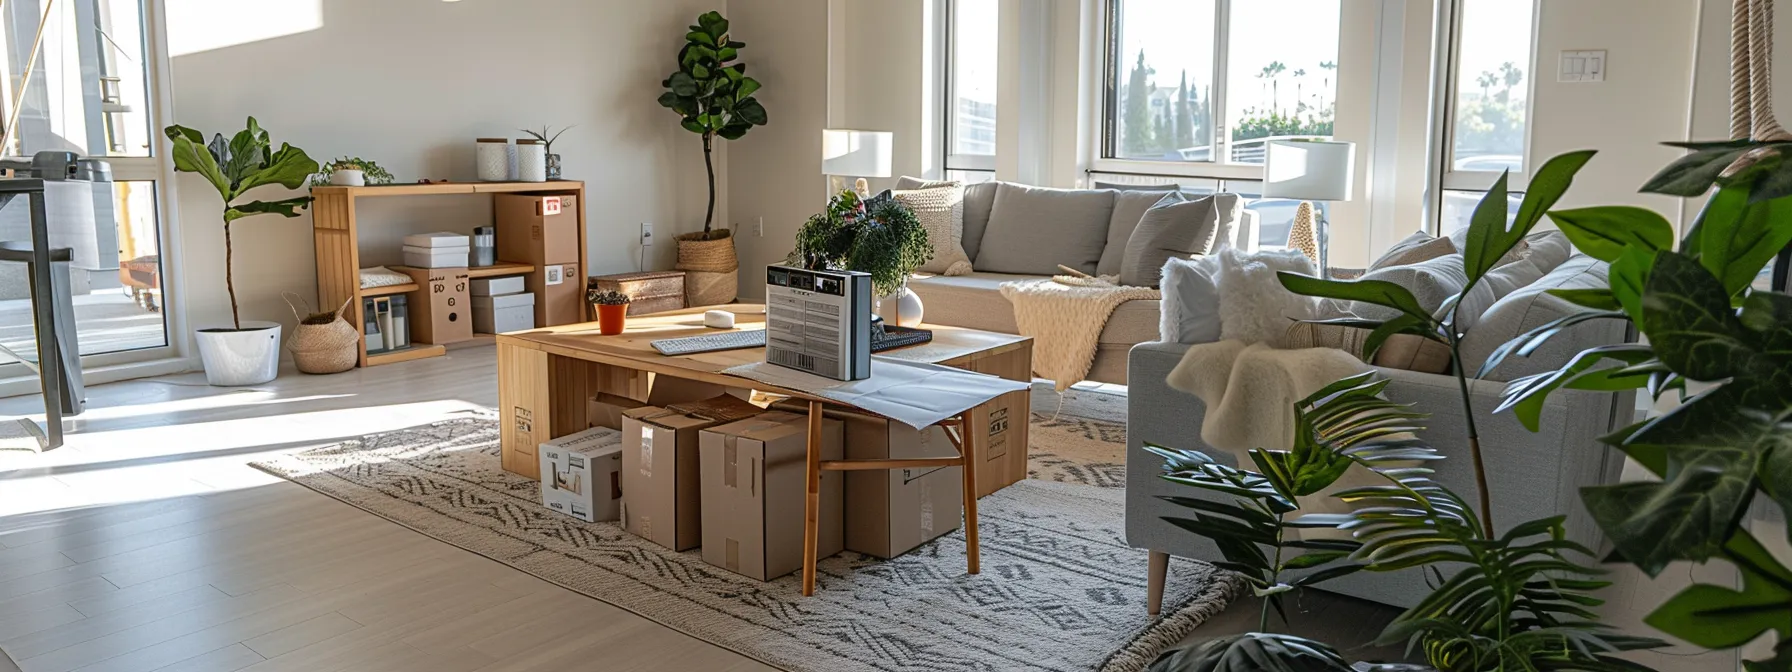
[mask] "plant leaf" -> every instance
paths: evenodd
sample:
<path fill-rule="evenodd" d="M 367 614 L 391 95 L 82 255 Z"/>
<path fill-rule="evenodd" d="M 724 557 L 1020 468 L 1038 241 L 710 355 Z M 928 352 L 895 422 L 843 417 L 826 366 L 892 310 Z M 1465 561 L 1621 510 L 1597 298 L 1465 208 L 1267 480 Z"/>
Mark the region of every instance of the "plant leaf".
<path fill-rule="evenodd" d="M 1548 214 L 1577 250 L 1607 263 L 1615 261 L 1627 246 L 1634 246 L 1651 251 L 1670 250 L 1675 241 L 1673 228 L 1666 218 L 1651 209 L 1632 206 L 1608 206 L 1554 211 Z"/>
<path fill-rule="evenodd" d="M 1284 271 L 1277 274 L 1281 284 L 1291 292 L 1304 296 L 1364 302 L 1395 309 L 1427 324 L 1433 323 L 1432 316 L 1408 289 L 1392 282 L 1377 280 L 1344 281 L 1324 279 Z"/>
<path fill-rule="evenodd" d="M 319 170 L 317 162 L 309 157 L 302 149 L 283 143 L 280 149 L 269 157 L 269 162 L 252 173 L 243 176 L 235 194 L 240 195 L 260 186 L 276 184 L 292 189 L 300 188 L 308 177 Z"/>
<path fill-rule="evenodd" d="M 231 186 L 229 181 L 225 178 L 213 156 L 203 144 L 203 134 L 193 129 L 175 125 L 167 127 L 165 131 L 170 138 L 173 146 L 171 154 L 177 171 L 197 173 L 213 186 L 227 203 L 231 197 Z"/>
<path fill-rule="evenodd" d="M 1739 144 L 1733 141 L 1725 143 L 1681 143 L 1672 145 L 1696 150 L 1664 167 L 1642 187 L 1641 192 L 1663 194 L 1690 198 L 1704 195 L 1715 183 L 1719 175 L 1749 148 L 1749 144 Z"/>
<path fill-rule="evenodd" d="M 1744 645 L 1766 631 L 1774 631 L 1782 641 L 1792 637 L 1792 593 L 1753 567 L 1743 566 L 1744 589 L 1740 591 L 1712 585 L 1696 584 L 1687 588 L 1660 606 L 1645 618 L 1646 623 L 1665 633 L 1707 649 L 1725 649 Z M 1750 564 L 1765 563 L 1771 568 L 1785 571 L 1764 548 L 1745 531 L 1739 531 L 1736 538 L 1725 547 Z"/>
<path fill-rule="evenodd" d="M 1603 289 L 1558 289 L 1546 290 L 1546 293 L 1583 307 L 1599 311 L 1617 311 L 1623 308 L 1609 288 Z"/>
<path fill-rule="evenodd" d="M 1642 302 L 1643 319 L 1637 324 L 1651 342 L 1658 357 L 1673 371 L 1698 381 L 1715 381 L 1746 374 L 1757 367 L 1772 366 L 1770 362 L 1759 356 L 1744 337 L 1741 323 L 1732 310 L 1728 294 L 1718 280 L 1696 262 L 1673 252 L 1660 253 L 1648 278 Z"/>
<path fill-rule="evenodd" d="M 249 203 L 234 205 L 227 209 L 224 215 L 225 222 L 230 222 L 246 217 L 262 214 L 278 214 L 289 218 L 299 216 L 298 210 L 303 209 L 312 201 L 312 197 L 307 196 L 277 201 L 254 201 Z"/>
<path fill-rule="evenodd" d="M 1613 296 L 1633 322 L 1641 323 L 1642 318 L 1642 299 L 1648 280 L 1649 275 L 1655 264 L 1656 253 L 1633 247 L 1627 247 L 1617 260 L 1611 264 L 1608 281 Z"/>

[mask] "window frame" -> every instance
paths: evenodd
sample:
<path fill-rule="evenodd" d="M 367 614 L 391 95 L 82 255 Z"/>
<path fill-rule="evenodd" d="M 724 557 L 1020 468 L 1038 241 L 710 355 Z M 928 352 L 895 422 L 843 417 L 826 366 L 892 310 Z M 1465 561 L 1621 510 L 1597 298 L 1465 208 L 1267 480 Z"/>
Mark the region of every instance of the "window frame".
<path fill-rule="evenodd" d="M 171 68 L 167 41 L 165 0 L 137 0 L 141 9 L 144 52 L 142 66 L 146 93 L 150 143 L 148 157 L 99 157 L 111 165 L 113 183 L 150 182 L 154 187 L 161 289 L 160 304 L 164 345 L 81 356 L 80 360 L 90 384 L 118 378 L 114 375 L 92 375 L 98 369 L 185 358 L 187 325 L 176 219 L 178 199 L 174 171 L 161 138 L 161 129 L 173 113 Z M 35 385 L 36 374 L 22 362 L 0 363 L 0 395 L 19 393 L 23 386 Z M 9 84 L 0 104 L 0 119 L 4 119 L 15 99 Z M 9 154 L 18 143 L 10 140 L 0 151 L 10 158 L 27 158 Z M 33 85 L 40 85 L 43 80 L 34 78 Z"/>
<path fill-rule="evenodd" d="M 1214 0 L 1215 22 L 1213 53 L 1213 82 L 1208 100 L 1214 124 L 1211 155 L 1228 159 L 1224 161 L 1190 162 L 1157 161 L 1117 158 L 1120 70 L 1116 65 L 1122 62 L 1120 30 L 1124 0 L 1095 0 L 1100 18 L 1101 72 L 1091 105 L 1099 116 L 1094 122 L 1095 135 L 1087 172 L 1125 175 L 1261 181 L 1265 175 L 1262 164 L 1229 163 L 1232 146 L 1230 134 L 1233 125 L 1227 115 L 1229 91 L 1229 50 L 1231 34 L 1232 3 L 1240 0 Z M 1340 12 L 1345 11 L 1345 0 L 1340 5 Z"/>
<path fill-rule="evenodd" d="M 957 40 L 959 33 L 959 10 L 961 0 L 943 0 L 944 23 L 942 89 L 944 93 L 941 103 L 942 124 L 940 136 L 942 143 L 940 148 L 942 175 L 951 172 L 974 172 L 995 174 L 996 169 L 996 153 L 984 154 L 955 154 L 958 123 L 957 66 L 958 61 Z"/>
<path fill-rule="evenodd" d="M 1428 152 L 1429 174 L 1425 207 L 1427 227 L 1436 235 L 1448 235 L 1443 229 L 1444 200 L 1447 192 L 1468 192 L 1485 194 L 1503 172 L 1454 169 L 1455 134 L 1458 122 L 1457 111 L 1461 80 L 1460 55 L 1463 34 L 1462 25 L 1464 0 L 1445 0 L 1437 4 L 1433 62 L 1439 65 L 1433 71 L 1433 88 L 1437 93 L 1431 99 L 1432 130 Z M 1526 62 L 1524 143 L 1521 155 L 1523 170 L 1508 173 L 1508 191 L 1510 196 L 1521 196 L 1527 188 L 1533 161 L 1534 109 L 1536 87 L 1540 79 L 1538 73 L 1538 42 L 1541 0 L 1530 0 L 1532 7 L 1531 23 Z"/>

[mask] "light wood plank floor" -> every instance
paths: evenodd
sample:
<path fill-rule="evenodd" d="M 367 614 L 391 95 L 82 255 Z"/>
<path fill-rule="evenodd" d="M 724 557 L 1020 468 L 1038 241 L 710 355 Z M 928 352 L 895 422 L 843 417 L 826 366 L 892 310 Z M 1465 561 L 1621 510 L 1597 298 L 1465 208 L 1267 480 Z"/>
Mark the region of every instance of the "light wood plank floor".
<path fill-rule="evenodd" d="M 77 420 L 68 446 L 50 453 L 0 452 L 0 652 L 0 671 L 48 672 L 417 670 L 434 672 L 524 670 L 763 670 L 764 665 L 419 534 L 245 465 L 264 456 L 454 417 L 497 404 L 493 348 L 454 350 L 446 357 L 319 377 L 287 372 L 271 385 L 245 389 L 210 388 L 198 374 L 91 387 L 89 411 Z M 1303 633 L 1352 648 L 1372 638 L 1394 611 L 1362 602 L 1312 593 L 1294 618 Z M 1195 633 L 1201 638 L 1256 629 L 1257 606 L 1246 599 Z M 0 399 L 0 414 L 36 414 L 36 398 Z"/>

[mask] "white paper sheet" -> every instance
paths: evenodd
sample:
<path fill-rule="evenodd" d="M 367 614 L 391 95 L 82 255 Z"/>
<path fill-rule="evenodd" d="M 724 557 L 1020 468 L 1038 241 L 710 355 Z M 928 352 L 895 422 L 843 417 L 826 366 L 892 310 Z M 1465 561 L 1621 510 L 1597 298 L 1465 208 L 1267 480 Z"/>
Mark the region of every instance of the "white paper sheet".
<path fill-rule="evenodd" d="M 741 377 L 783 388 L 807 393 L 890 418 L 920 430 L 1007 393 L 1028 389 L 1030 384 L 948 367 L 873 356 L 872 377 L 858 381 L 839 381 L 764 362 L 756 362 L 726 369 L 722 373 Z"/>

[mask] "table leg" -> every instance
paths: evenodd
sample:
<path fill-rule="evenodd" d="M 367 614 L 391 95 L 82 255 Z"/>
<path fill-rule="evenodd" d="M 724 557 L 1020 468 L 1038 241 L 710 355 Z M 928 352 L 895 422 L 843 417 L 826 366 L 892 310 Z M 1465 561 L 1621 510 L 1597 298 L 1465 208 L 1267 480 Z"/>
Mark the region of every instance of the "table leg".
<path fill-rule="evenodd" d="M 962 469 L 967 561 L 968 573 L 977 575 L 980 571 L 980 553 L 977 518 L 977 483 L 976 468 L 979 453 L 975 450 L 975 437 L 978 433 L 971 422 L 972 414 L 967 410 L 960 416 L 961 442 L 960 448 L 965 461 Z"/>
<path fill-rule="evenodd" d="M 820 493 L 822 437 L 823 403 L 812 400 L 809 405 L 808 425 L 806 441 L 807 452 L 804 531 L 804 550 L 802 572 L 802 592 L 805 597 L 813 594 L 816 582 L 820 503 L 819 498 Z"/>

